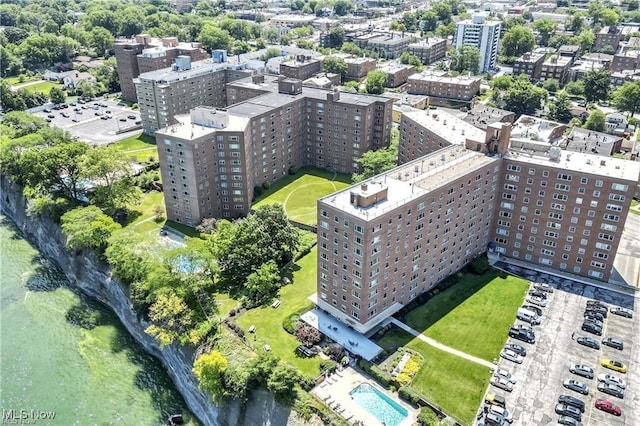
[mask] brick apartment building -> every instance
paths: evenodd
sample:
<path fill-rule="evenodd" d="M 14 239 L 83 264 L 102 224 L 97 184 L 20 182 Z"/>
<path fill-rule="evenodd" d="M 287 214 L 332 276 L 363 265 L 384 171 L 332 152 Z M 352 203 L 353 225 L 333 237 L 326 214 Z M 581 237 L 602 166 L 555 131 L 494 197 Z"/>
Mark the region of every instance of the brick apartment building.
<path fill-rule="evenodd" d="M 274 182 L 287 175 L 291 167 L 312 166 L 348 173 L 356 172 L 360 166 L 354 160 L 369 150 L 388 146 L 390 139 L 392 99 L 368 95 L 340 93 L 326 90 L 303 87 L 301 81 L 282 77 L 276 80 L 268 79 L 261 85 L 269 91 L 221 110 L 208 107 L 199 107 L 192 110 L 189 116 L 177 117 L 177 123 L 156 132 L 165 201 L 168 219 L 194 227 L 206 217 L 240 217 L 248 214 L 254 194 L 254 187 Z M 243 87 L 241 81 L 235 84 L 236 91 Z M 244 83 L 255 84 L 249 77 Z"/>
<path fill-rule="evenodd" d="M 377 70 L 383 71 L 387 75 L 386 86 L 390 88 L 395 88 L 400 86 L 406 83 L 409 77 L 415 73 L 415 67 L 411 65 L 403 64 L 389 63 L 380 66 Z"/>
<path fill-rule="evenodd" d="M 513 75 L 518 76 L 522 74 L 526 74 L 532 82 L 539 80 L 543 63 L 545 59 L 545 52 L 529 52 L 524 54 L 515 61 L 513 65 Z"/>
<path fill-rule="evenodd" d="M 297 55 L 295 59 L 280 63 L 280 74 L 290 78 L 305 80 L 321 72 L 322 70 L 322 61 L 305 55 Z"/>
<path fill-rule="evenodd" d="M 135 85 L 133 81 L 140 74 L 169 67 L 178 56 L 189 56 L 193 62 L 205 59 L 209 56 L 201 47 L 201 43 L 180 43 L 176 37 L 166 37 L 159 40 L 144 33 L 131 38 L 116 39 L 113 46 L 121 89 L 123 99 L 132 102 L 137 102 Z"/>
<path fill-rule="evenodd" d="M 346 80 L 352 80 L 361 81 L 366 78 L 367 74 L 371 71 L 376 69 L 377 60 L 372 58 L 360 57 L 348 57 L 344 59 L 347 65 L 347 71 Z"/>
<path fill-rule="evenodd" d="M 608 281 L 630 203 L 640 172 L 640 164 L 623 160 L 565 151 L 544 142 L 511 138 L 511 124 L 505 123 L 487 126 L 488 135 L 463 140 L 458 129 L 461 124 L 455 117 L 438 110 L 440 129 L 435 126 L 429 111 L 401 123 L 400 150 L 408 151 L 403 145 L 420 147 L 419 157 L 361 183 L 318 200 L 318 267 L 316 303 L 321 308 L 359 332 L 367 333 L 423 292 L 427 291 L 487 249 L 494 254 L 544 266 L 578 276 Z M 445 118 L 452 141 L 442 147 L 424 142 L 442 138 Z"/>
<path fill-rule="evenodd" d="M 640 66 L 640 50 L 629 50 L 623 53 L 619 53 L 614 55 L 611 65 L 611 72 L 621 72 L 625 70 L 631 70 L 636 71 Z"/>
<path fill-rule="evenodd" d="M 573 61 L 570 57 L 555 55 L 544 61 L 541 68 L 540 79 L 542 81 L 549 79 L 556 79 L 561 84 L 567 84 L 570 73 L 570 68 Z"/>
<path fill-rule="evenodd" d="M 151 135 L 157 130 L 175 123 L 174 116 L 188 113 L 191 109 L 201 105 L 206 105 L 221 108 L 227 106 L 226 89 L 227 83 L 250 76 L 253 72 L 242 65 L 233 65 L 226 63 L 218 63 L 213 59 L 208 59 L 192 63 L 189 56 L 181 56 L 176 59 L 176 64 L 172 67 L 149 72 L 140 75 L 134 80 L 143 128 L 144 132 Z"/>
<path fill-rule="evenodd" d="M 624 25 L 625 24 L 615 27 L 604 26 L 596 35 L 595 45 L 593 50 L 596 52 L 600 52 L 604 50 L 608 50 L 612 53 L 616 52 L 620 43 L 629 35 L 640 32 L 640 27 L 632 24 Z"/>
<path fill-rule="evenodd" d="M 427 38 L 418 42 L 409 44 L 407 48 L 408 53 L 416 56 L 420 59 L 421 63 L 426 65 L 431 64 L 445 57 L 446 53 L 446 46 L 447 42 L 446 39 L 435 37 Z"/>
<path fill-rule="evenodd" d="M 407 93 L 412 94 L 424 95 L 445 100 L 460 101 L 471 101 L 480 90 L 480 78 L 468 76 L 452 77 L 445 76 L 445 73 L 434 73 L 425 72 L 412 75 L 408 78 Z"/>

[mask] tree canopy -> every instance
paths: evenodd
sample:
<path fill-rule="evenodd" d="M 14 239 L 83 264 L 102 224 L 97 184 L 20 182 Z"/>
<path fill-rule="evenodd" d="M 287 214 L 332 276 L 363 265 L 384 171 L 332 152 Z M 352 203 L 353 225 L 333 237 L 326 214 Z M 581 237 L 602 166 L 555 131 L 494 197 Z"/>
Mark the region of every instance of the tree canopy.
<path fill-rule="evenodd" d="M 547 97 L 547 92 L 542 88 L 534 87 L 528 79 L 528 78 L 521 76 L 515 80 L 509 89 L 504 93 L 503 98 L 506 109 L 514 112 L 518 116 L 523 114 L 532 115 L 541 107 L 541 102 Z"/>
<path fill-rule="evenodd" d="M 387 81 L 387 74 L 383 71 L 379 70 L 375 70 L 369 72 L 366 79 L 365 86 L 367 93 L 374 94 L 382 94 L 386 85 Z"/>
<path fill-rule="evenodd" d="M 461 46 L 449 52 L 450 61 L 451 61 L 450 67 L 452 71 L 463 73 L 464 72 L 470 72 L 476 75 L 479 71 L 480 59 L 480 51 L 474 46 Z"/>
<path fill-rule="evenodd" d="M 110 217 L 104 214 L 98 207 L 91 206 L 89 207 L 79 207 L 64 214 L 61 219 L 63 233 L 67 238 L 67 247 L 71 249 L 95 249 L 101 254 L 107 246 L 107 242 L 112 233 L 122 227 Z"/>
<path fill-rule="evenodd" d="M 618 110 L 629 112 L 633 118 L 636 112 L 640 111 L 640 82 L 635 81 L 633 82 L 626 82 L 613 93 L 613 100 L 614 104 Z"/>
<path fill-rule="evenodd" d="M 507 30 L 502 39 L 501 43 L 504 56 L 511 58 L 520 56 L 523 54 L 532 50 L 535 44 L 535 39 L 530 29 L 522 26 L 515 26 Z"/>
<path fill-rule="evenodd" d="M 586 73 L 582 79 L 584 86 L 584 94 L 587 101 L 592 102 L 601 100 L 605 100 L 608 98 L 610 89 L 610 82 L 611 72 L 608 70 L 594 70 Z"/>

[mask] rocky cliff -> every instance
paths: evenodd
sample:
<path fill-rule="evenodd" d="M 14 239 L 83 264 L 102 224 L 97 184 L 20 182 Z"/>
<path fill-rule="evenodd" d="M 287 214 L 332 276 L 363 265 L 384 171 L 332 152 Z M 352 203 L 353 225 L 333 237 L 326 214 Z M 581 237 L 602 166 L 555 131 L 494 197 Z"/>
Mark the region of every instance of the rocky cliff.
<path fill-rule="evenodd" d="M 131 308 L 127 288 L 111 276 L 109 267 L 95 258 L 90 252 L 72 252 L 66 249 L 64 236 L 58 224 L 44 217 L 32 217 L 27 215 L 27 204 L 22 194 L 21 189 L 4 176 L 0 174 L 0 208 L 16 225 L 21 230 L 25 237 L 35 245 L 43 255 L 55 262 L 62 270 L 70 281 L 85 293 L 109 307 L 117 316 L 132 336 L 149 352 L 161 361 L 192 412 L 203 424 L 224 426 L 241 424 L 244 414 L 238 404 L 233 403 L 223 407 L 214 405 L 209 396 L 198 388 L 197 380 L 191 370 L 194 348 L 174 345 L 161 349 L 155 339 L 143 332 L 149 324 L 139 318 Z"/>

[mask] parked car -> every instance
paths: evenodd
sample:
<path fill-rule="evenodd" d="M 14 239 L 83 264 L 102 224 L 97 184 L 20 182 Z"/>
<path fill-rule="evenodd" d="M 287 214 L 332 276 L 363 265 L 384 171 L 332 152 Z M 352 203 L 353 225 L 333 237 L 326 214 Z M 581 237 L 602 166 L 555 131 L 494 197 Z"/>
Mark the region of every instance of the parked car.
<path fill-rule="evenodd" d="M 502 395 L 494 394 L 487 394 L 484 401 L 487 404 L 492 405 L 499 406 L 504 408 L 506 404 L 505 399 Z"/>
<path fill-rule="evenodd" d="M 576 408 L 570 405 L 560 403 L 558 404 L 557 404 L 555 408 L 555 412 L 560 415 L 569 416 L 574 418 L 579 421 L 581 420 L 581 412 Z"/>
<path fill-rule="evenodd" d="M 513 389 L 513 383 L 506 379 L 495 376 L 493 376 L 490 380 L 491 385 L 506 391 L 510 393 Z"/>
<path fill-rule="evenodd" d="M 536 283 L 534 286 L 535 289 L 538 290 L 545 292 L 552 293 L 554 292 L 554 288 L 549 285 L 550 284 L 544 283 Z"/>
<path fill-rule="evenodd" d="M 62 112 L 61 115 L 63 117 L 68 118 L 69 116 L 70 115 L 66 112 Z"/>
<path fill-rule="evenodd" d="M 588 322 L 591 323 L 600 328 L 602 328 L 604 327 L 604 323 L 602 321 L 595 319 L 592 318 L 588 316 L 584 318 L 584 322 Z"/>
<path fill-rule="evenodd" d="M 600 382 L 597 386 L 597 389 L 602 392 L 616 397 L 622 399 L 624 398 L 624 389 L 620 388 L 620 387 L 613 384 L 604 382 Z"/>
<path fill-rule="evenodd" d="M 558 397 L 558 402 L 561 403 L 573 406 L 577 408 L 582 412 L 584 413 L 585 409 L 585 403 L 581 400 L 575 397 L 568 395 L 560 395 L 559 399 Z"/>
<path fill-rule="evenodd" d="M 626 373 L 627 371 L 627 366 L 624 364 L 618 361 L 609 359 L 602 359 L 601 361 L 601 365 L 606 368 L 608 368 L 621 373 Z"/>
<path fill-rule="evenodd" d="M 523 361 L 523 357 L 520 355 L 512 351 L 507 349 L 503 349 L 500 353 L 500 356 L 505 359 L 514 362 L 520 365 Z"/>
<path fill-rule="evenodd" d="M 509 337 L 532 344 L 535 343 L 535 335 L 533 331 L 528 330 L 516 327 L 511 327 L 509 331 Z"/>
<path fill-rule="evenodd" d="M 624 308 L 620 307 L 612 307 L 610 310 L 611 313 L 617 315 L 622 316 L 628 318 L 632 318 L 633 316 L 633 312 L 629 309 Z"/>
<path fill-rule="evenodd" d="M 137 119 L 136 118 L 136 116 L 134 115 L 128 115 L 127 118 L 133 120 Z"/>
<path fill-rule="evenodd" d="M 588 319 L 594 320 L 602 322 L 604 321 L 604 317 L 601 313 L 594 311 L 586 311 L 585 310 L 584 315 L 585 320 Z"/>
<path fill-rule="evenodd" d="M 602 335 L 602 327 L 600 327 L 596 324 L 592 322 L 586 321 L 582 324 L 581 330 L 600 336 Z"/>
<path fill-rule="evenodd" d="M 590 306 L 585 309 L 585 312 L 594 312 L 599 313 L 605 318 L 607 317 L 608 309 L 604 307 L 598 306 Z"/>
<path fill-rule="evenodd" d="M 560 416 L 558 420 L 558 424 L 570 426 L 582 426 L 581 422 L 572 417 L 566 416 Z"/>
<path fill-rule="evenodd" d="M 617 338 L 606 337 L 602 339 L 602 345 L 606 345 L 618 350 L 623 350 L 624 346 L 624 344 L 622 340 Z"/>
<path fill-rule="evenodd" d="M 535 289 L 533 290 L 529 290 L 528 294 L 531 296 L 539 297 L 545 300 L 547 299 L 547 294 L 544 292 L 539 290 L 535 290 Z"/>
<path fill-rule="evenodd" d="M 512 351 L 523 357 L 527 356 L 526 355 L 526 350 L 522 345 L 511 343 L 507 343 L 504 348 Z"/>
<path fill-rule="evenodd" d="M 607 382 L 612 383 L 622 388 L 622 389 L 626 389 L 626 382 L 622 379 L 612 375 L 608 374 L 600 374 L 597 378 L 599 382 Z"/>
<path fill-rule="evenodd" d="M 540 307 L 532 305 L 523 305 L 522 308 L 533 312 L 537 314 L 540 318 L 543 314 L 542 308 L 541 310 Z"/>
<path fill-rule="evenodd" d="M 509 411 L 502 407 L 498 406 L 489 406 L 488 411 L 488 413 L 493 413 L 502 417 L 505 421 L 509 423 L 513 422 L 513 415 Z"/>
<path fill-rule="evenodd" d="M 501 369 L 496 369 L 494 372 L 494 376 L 497 377 L 503 378 L 515 384 L 516 380 L 511 373 L 505 370 Z"/>
<path fill-rule="evenodd" d="M 617 405 L 611 401 L 604 399 L 597 399 L 595 402 L 595 406 L 596 408 L 606 412 L 617 416 L 621 416 L 622 412 L 622 408 Z"/>
<path fill-rule="evenodd" d="M 44 111 L 42 112 L 47 113 L 51 113 L 51 109 L 50 108 L 46 108 L 42 110 Z"/>
<path fill-rule="evenodd" d="M 486 425 L 495 426 L 504 426 L 506 422 L 505 419 L 501 416 L 497 415 L 493 413 L 488 413 L 485 417 L 485 421 Z"/>
<path fill-rule="evenodd" d="M 590 367 L 586 365 L 582 364 L 571 364 L 569 368 L 570 372 L 579 376 L 581 376 L 589 379 L 593 379 L 594 377 L 594 370 Z"/>
<path fill-rule="evenodd" d="M 591 348 L 599 350 L 600 348 L 600 343 L 596 340 L 592 338 L 588 337 L 583 337 L 581 336 L 576 339 L 577 343 Z"/>
<path fill-rule="evenodd" d="M 586 306 L 599 306 L 608 309 L 608 305 L 605 303 L 601 301 L 597 300 L 589 300 L 586 302 Z"/>
<path fill-rule="evenodd" d="M 583 383 L 579 381 L 571 379 L 566 379 L 568 380 L 564 380 L 563 385 L 565 388 L 578 392 L 582 394 L 587 395 L 589 394 L 589 390 L 586 384 Z"/>
<path fill-rule="evenodd" d="M 547 305 L 547 303 L 545 299 L 538 297 L 534 296 L 530 296 L 527 300 L 527 302 L 541 307 L 546 307 Z"/>
<path fill-rule="evenodd" d="M 48 118 L 52 119 L 56 117 L 55 116 L 54 114 L 48 114 L 47 117 Z"/>

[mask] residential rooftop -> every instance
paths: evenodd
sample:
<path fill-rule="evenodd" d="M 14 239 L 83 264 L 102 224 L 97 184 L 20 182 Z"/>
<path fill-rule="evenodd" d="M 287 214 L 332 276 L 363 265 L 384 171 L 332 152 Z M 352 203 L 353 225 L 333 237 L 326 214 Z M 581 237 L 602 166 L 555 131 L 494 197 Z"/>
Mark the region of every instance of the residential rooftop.
<path fill-rule="evenodd" d="M 558 131 L 561 128 L 566 128 L 566 125 L 535 117 L 526 115 L 522 115 L 514 124 L 511 133 L 511 139 L 521 139 L 537 141 L 543 141 L 549 143 L 555 141 L 559 137 L 552 137 L 553 133 Z"/>
<path fill-rule="evenodd" d="M 471 140 L 484 143 L 486 138 L 486 132 L 442 109 L 430 109 L 426 110 L 417 110 L 404 113 L 403 115 L 418 123 L 425 128 L 454 145 L 465 146 L 467 140 Z"/>
<path fill-rule="evenodd" d="M 615 144 L 621 141 L 622 137 L 618 136 L 577 127 L 574 127 L 571 133 L 560 145 L 563 149 L 571 151 L 591 153 L 603 155 L 610 155 Z"/>
<path fill-rule="evenodd" d="M 148 72 L 141 74 L 136 78 L 139 80 L 151 80 L 160 83 L 166 82 L 167 83 L 191 78 L 208 73 L 225 69 L 243 69 L 243 65 L 234 65 L 227 63 L 216 63 L 212 58 L 199 61 L 191 62 L 190 64 L 191 68 L 186 70 L 176 70 L 171 67 L 164 68 L 157 70 Z"/>
<path fill-rule="evenodd" d="M 346 213 L 367 221 L 373 220 L 388 212 L 439 188 L 474 170 L 482 167 L 493 162 L 499 161 L 499 157 L 492 157 L 472 151 L 460 146 L 449 146 L 429 155 L 424 156 L 372 178 L 322 198 L 320 200 Z M 352 202 L 354 196 L 369 197 L 377 194 L 381 194 L 370 207 L 360 207 Z"/>

